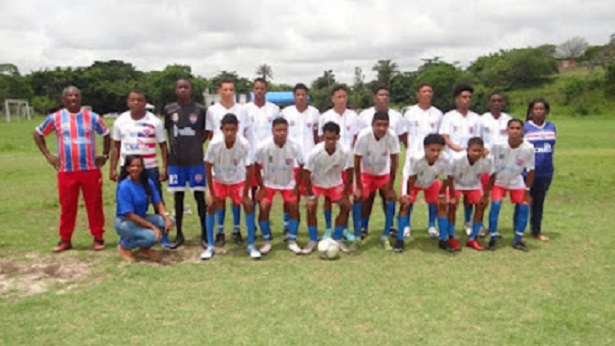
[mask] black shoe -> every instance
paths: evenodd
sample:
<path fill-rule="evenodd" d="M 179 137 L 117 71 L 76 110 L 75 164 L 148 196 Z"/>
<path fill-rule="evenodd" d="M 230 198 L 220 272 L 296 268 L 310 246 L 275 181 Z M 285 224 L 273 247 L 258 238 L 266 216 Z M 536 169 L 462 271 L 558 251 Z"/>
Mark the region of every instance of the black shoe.
<path fill-rule="evenodd" d="M 396 228 L 392 227 L 391 227 L 389 232 L 389 236 L 391 237 L 395 237 L 397 236 L 397 232 L 398 232 Z"/>
<path fill-rule="evenodd" d="M 169 245 L 169 248 L 172 249 L 176 249 L 183 245 L 183 244 L 185 240 L 183 234 L 179 233 L 181 234 L 177 234 L 175 241 Z"/>
<path fill-rule="evenodd" d="M 225 234 L 223 233 L 217 233 L 215 238 L 215 242 L 214 243 L 215 247 L 224 247 L 226 242 L 225 239 Z"/>
<path fill-rule="evenodd" d="M 491 238 L 488 244 L 488 249 L 491 251 L 495 251 L 497 247 L 497 238 Z"/>
<path fill-rule="evenodd" d="M 367 237 L 369 232 L 367 228 L 362 228 L 361 231 L 361 240 L 363 240 Z"/>
<path fill-rule="evenodd" d="M 438 243 L 439 248 L 448 252 L 452 252 L 456 251 L 452 248 L 447 240 L 439 240 L 439 245 Z"/>
<path fill-rule="evenodd" d="M 289 238 L 289 230 L 288 228 L 284 228 L 283 233 L 283 241 L 287 242 Z"/>
<path fill-rule="evenodd" d="M 244 242 L 240 231 L 236 231 L 238 232 L 233 232 L 232 236 L 232 240 L 238 245 L 242 245 L 243 243 Z"/>
<path fill-rule="evenodd" d="M 393 251 L 397 253 L 402 253 L 404 250 L 404 241 L 402 240 L 397 239 L 394 246 Z"/>
<path fill-rule="evenodd" d="M 524 241 L 522 240 L 518 240 L 520 241 L 513 242 L 512 247 L 517 250 L 522 250 L 520 251 L 528 252 L 529 250 L 526 245 Z"/>

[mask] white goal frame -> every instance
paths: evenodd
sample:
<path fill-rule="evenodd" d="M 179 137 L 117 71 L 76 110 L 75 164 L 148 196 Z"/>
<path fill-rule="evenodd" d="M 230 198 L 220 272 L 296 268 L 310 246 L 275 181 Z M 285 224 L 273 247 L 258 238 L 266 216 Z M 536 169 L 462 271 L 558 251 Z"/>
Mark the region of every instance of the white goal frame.
<path fill-rule="evenodd" d="M 10 106 L 12 105 L 16 105 L 17 107 L 17 113 L 18 113 L 25 108 L 25 113 L 24 113 L 27 119 L 31 120 L 30 106 L 29 105 L 28 101 L 23 99 L 6 99 L 4 103 L 4 109 L 7 122 L 11 122 L 11 117 Z"/>

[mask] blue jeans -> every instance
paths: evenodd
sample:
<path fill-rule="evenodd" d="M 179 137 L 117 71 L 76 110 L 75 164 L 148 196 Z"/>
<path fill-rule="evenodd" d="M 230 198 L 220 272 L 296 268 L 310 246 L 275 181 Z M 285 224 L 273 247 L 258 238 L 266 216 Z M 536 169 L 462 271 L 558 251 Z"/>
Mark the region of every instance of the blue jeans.
<path fill-rule="evenodd" d="M 129 220 L 124 217 L 116 217 L 114 223 L 115 228 L 118 234 L 121 238 L 120 243 L 126 249 L 131 250 L 135 248 L 149 248 L 157 244 L 156 234 L 151 229 L 142 227 Z M 165 226 L 165 221 L 163 217 L 159 215 L 145 215 L 144 219 L 153 224 L 164 232 Z"/>
<path fill-rule="evenodd" d="M 548 189 L 549 189 L 552 179 L 552 177 L 541 177 L 535 176 L 532 188 L 530 189 L 530 193 L 533 202 L 531 206 L 531 216 L 530 220 L 531 230 L 534 235 L 540 234 L 542 232 L 541 227 L 543 215 L 544 203 Z"/>

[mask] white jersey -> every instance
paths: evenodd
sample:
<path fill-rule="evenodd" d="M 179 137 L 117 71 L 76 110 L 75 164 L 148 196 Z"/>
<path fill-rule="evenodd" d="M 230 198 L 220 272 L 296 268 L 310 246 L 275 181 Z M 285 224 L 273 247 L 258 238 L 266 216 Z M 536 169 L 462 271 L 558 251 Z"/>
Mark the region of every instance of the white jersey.
<path fill-rule="evenodd" d="M 156 168 L 158 164 L 156 153 L 156 144 L 166 142 L 166 136 L 162 121 L 152 113 L 146 112 L 145 116 L 138 120 L 134 120 L 129 111 L 123 113 L 115 120 L 111 137 L 115 141 L 121 142 L 120 153 L 120 166 L 124 165 L 126 155 L 142 155 L 144 163 L 144 168 Z"/>
<path fill-rule="evenodd" d="M 458 157 L 451 160 L 450 167 L 449 176 L 453 177 L 454 188 L 457 190 L 482 190 L 481 178 L 483 174 L 492 172 L 492 160 L 480 157 L 472 166 L 470 163 L 467 155 L 464 156 Z"/>
<path fill-rule="evenodd" d="M 289 124 L 289 133 L 288 138 L 293 140 L 299 144 L 302 150 L 303 157 L 307 157 L 316 144 L 314 138 L 314 131 L 318 131 L 318 121 L 320 114 L 318 110 L 312 106 L 308 106 L 302 113 L 293 105 L 285 108 L 281 111 L 281 116 L 287 120 Z"/>
<path fill-rule="evenodd" d="M 508 121 L 512 119 L 511 116 L 505 113 L 501 113 L 500 117 L 496 120 L 490 112 L 487 112 L 482 115 L 480 119 L 481 121 L 481 136 L 484 142 L 485 148 L 490 148 L 494 143 L 508 139 L 508 134 L 507 130 L 508 126 Z"/>
<path fill-rule="evenodd" d="M 252 165 L 252 160 L 250 154 L 250 145 L 246 139 L 241 136 L 237 136 L 233 147 L 227 148 L 224 138 L 222 136 L 218 136 L 209 143 L 205 156 L 204 161 L 213 165 L 212 172 L 212 179 L 217 182 L 222 184 L 229 185 L 237 184 L 245 181 L 246 175 L 246 166 Z"/>
<path fill-rule="evenodd" d="M 407 181 L 409 177 L 416 176 L 415 186 L 424 189 L 429 188 L 442 175 L 448 174 L 450 161 L 449 162 L 449 157 L 446 153 L 442 152 L 434 164 L 430 165 L 426 159 L 424 154 L 421 156 L 410 156 L 406 161 L 403 168 L 403 180 Z M 405 194 L 406 190 L 401 192 Z"/>
<path fill-rule="evenodd" d="M 480 137 L 481 131 L 480 117 L 475 113 L 469 110 L 466 116 L 464 116 L 456 110 L 451 110 L 444 115 L 440 128 L 439 133 L 443 135 L 448 135 L 451 141 L 459 146 L 463 149 L 467 149 L 467 144 L 470 138 L 475 137 Z M 453 151 L 448 145 L 446 149 L 449 155 L 453 157 L 458 157 L 466 154 L 464 151 L 458 152 Z"/>
<path fill-rule="evenodd" d="M 252 132 L 252 139 L 257 143 L 251 143 L 255 147 L 259 142 L 272 136 L 272 123 L 275 118 L 280 116 L 280 108 L 276 105 L 267 101 L 264 106 L 260 107 L 253 102 L 249 102 L 244 107 L 250 120 L 250 128 Z"/>
<path fill-rule="evenodd" d="M 389 116 L 389 128 L 398 136 L 408 133 L 403 120 L 403 116 L 398 112 L 390 108 L 387 112 Z M 361 112 L 359 116 L 360 129 L 362 130 L 366 128 L 372 128 L 372 122 L 375 112 L 375 107 L 372 107 Z"/>
<path fill-rule="evenodd" d="M 414 105 L 406 111 L 403 117 L 408 134 L 408 146 L 406 150 L 406 157 L 407 159 L 410 155 L 419 156 L 424 152 L 424 146 L 423 141 L 428 134 L 438 134 L 443 115 L 439 109 L 433 106 L 426 110 L 424 110 L 417 105 Z"/>
<path fill-rule="evenodd" d="M 391 163 L 390 156 L 400 153 L 400 146 L 398 138 L 390 128 L 385 135 L 379 140 L 376 139 L 372 128 L 368 127 L 360 132 L 355 145 L 354 151 L 355 155 L 361 156 L 361 173 L 368 174 L 374 176 L 381 176 L 390 174 L 390 167 Z"/>
<path fill-rule="evenodd" d="M 525 140 L 522 143 L 518 148 L 511 148 L 508 141 L 501 141 L 493 145 L 491 151 L 493 163 L 492 172 L 496 174 L 495 185 L 508 189 L 521 189 L 526 187 L 522 174 L 524 170 L 531 171 L 535 169 L 535 150 L 532 144 Z"/>
<path fill-rule="evenodd" d="M 294 178 L 293 167 L 304 165 L 304 157 L 300 145 L 291 139 L 288 139 L 283 147 L 276 145 L 272 137 L 260 143 L 256 151 L 254 158 L 254 162 L 260 165 L 262 169 L 261 173 L 265 186 L 269 188 L 276 189 L 287 190 L 295 188 L 296 183 Z"/>
<path fill-rule="evenodd" d="M 252 135 L 249 131 L 250 125 L 250 120 L 246 111 L 241 104 L 235 103 L 232 107 L 227 109 L 218 102 L 207 108 L 205 127 L 206 130 L 213 132 L 213 137 L 223 136 L 221 129 L 221 121 L 224 116 L 229 113 L 234 114 L 237 118 L 239 122 L 238 134 L 246 138 L 252 144 Z"/>
<path fill-rule="evenodd" d="M 337 142 L 335 151 L 331 155 L 326 151 L 324 141 L 315 146 L 308 157 L 305 169 L 311 172 L 311 179 L 313 185 L 323 188 L 329 188 L 343 184 L 342 177 L 342 172 L 349 168 L 353 168 L 353 159 L 350 153 L 341 143 Z"/>
<path fill-rule="evenodd" d="M 334 109 L 330 109 L 321 115 L 319 121 L 318 135 L 320 136 L 324 135 L 323 128 L 327 122 L 334 122 L 340 126 L 340 138 L 339 142 L 344 146 L 346 150 L 351 150 L 353 147 L 355 138 L 358 134 L 360 130 L 359 118 L 355 111 L 348 109 L 346 109 L 342 115 L 338 114 Z"/>

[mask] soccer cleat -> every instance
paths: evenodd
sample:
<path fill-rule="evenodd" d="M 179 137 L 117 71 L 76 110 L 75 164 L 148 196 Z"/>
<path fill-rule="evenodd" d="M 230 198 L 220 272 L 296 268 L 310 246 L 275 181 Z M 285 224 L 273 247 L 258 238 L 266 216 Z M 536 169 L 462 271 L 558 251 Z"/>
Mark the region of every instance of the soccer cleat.
<path fill-rule="evenodd" d="M 123 247 L 121 243 L 117 245 L 117 247 L 121 257 L 124 260 L 132 262 L 136 260 L 132 251 L 127 249 Z"/>
<path fill-rule="evenodd" d="M 340 251 L 344 252 L 345 253 L 349 253 L 350 251 L 350 250 L 343 241 L 339 241 L 336 243 L 338 243 Z"/>
<path fill-rule="evenodd" d="M 486 237 L 489 232 L 490 231 L 483 226 L 482 225 L 480 229 L 479 230 L 479 234 L 478 232 L 479 237 L 483 238 Z"/>
<path fill-rule="evenodd" d="M 389 236 L 392 237 L 396 237 L 397 233 L 397 229 L 393 227 L 391 227 L 389 232 Z"/>
<path fill-rule="evenodd" d="M 307 255 L 311 254 L 317 247 L 317 243 L 312 241 L 311 241 L 303 248 L 302 253 L 302 254 Z"/>
<path fill-rule="evenodd" d="M 539 234 L 533 234 L 533 237 L 541 241 L 545 242 L 549 241 L 549 238 L 541 233 L 537 233 Z"/>
<path fill-rule="evenodd" d="M 471 234 L 472 230 L 472 224 L 469 222 L 465 223 L 464 222 L 463 229 L 467 236 L 469 236 Z"/>
<path fill-rule="evenodd" d="M 458 242 L 455 237 L 449 237 L 449 239 L 448 241 L 451 248 L 455 251 L 461 251 L 461 248 Z"/>
<path fill-rule="evenodd" d="M 332 234 L 332 233 L 331 229 L 326 229 L 326 230 L 321 239 L 326 239 L 331 238 Z"/>
<path fill-rule="evenodd" d="M 264 255 L 270 252 L 272 248 L 271 242 L 265 242 L 261 248 L 260 247 L 260 252 L 263 256 Z"/>
<path fill-rule="evenodd" d="M 161 259 L 161 255 L 155 251 L 149 248 L 142 248 L 138 250 L 138 251 L 143 254 L 151 261 L 155 262 L 159 262 Z"/>
<path fill-rule="evenodd" d="M 247 247 L 247 252 L 252 259 L 257 260 L 261 259 L 261 253 L 252 245 Z"/>
<path fill-rule="evenodd" d="M 58 253 L 68 250 L 72 248 L 72 243 L 69 241 L 63 241 L 61 240 L 56 247 L 53 248 L 53 252 Z"/>
<path fill-rule="evenodd" d="M 529 250 L 523 240 L 519 240 L 512 243 L 512 247 L 517 250 L 522 250 L 520 251 L 528 252 Z"/>
<path fill-rule="evenodd" d="M 177 233 L 175 241 L 168 247 L 171 249 L 176 249 L 183 245 L 185 239 L 182 233 Z"/>
<path fill-rule="evenodd" d="M 242 245 L 244 241 L 243 240 L 241 233 L 239 230 L 232 232 L 232 239 L 236 245 Z"/>
<path fill-rule="evenodd" d="M 467 247 L 474 249 L 478 251 L 483 251 L 483 248 L 480 243 L 476 239 L 472 239 L 467 241 L 466 246 Z"/>
<path fill-rule="evenodd" d="M 489 242 L 488 245 L 488 249 L 491 251 L 495 251 L 497 248 L 497 237 L 492 237 Z"/>
<path fill-rule="evenodd" d="M 393 251 L 397 253 L 402 253 L 404 250 L 404 241 L 399 239 L 397 239 L 394 246 Z"/>
<path fill-rule="evenodd" d="M 428 230 L 428 234 L 430 238 L 435 239 L 439 237 L 439 233 L 437 229 L 433 226 L 430 226 Z"/>
<path fill-rule="evenodd" d="M 353 234 L 346 229 L 345 229 L 343 233 L 343 236 L 347 241 L 352 242 L 356 239 L 355 238 L 354 234 Z"/>
<path fill-rule="evenodd" d="M 438 243 L 439 248 L 448 252 L 452 252 L 455 250 L 450 246 L 449 241 L 445 240 L 439 240 L 439 245 Z"/>
<path fill-rule="evenodd" d="M 170 248 L 171 244 L 168 237 L 168 233 L 167 232 L 163 232 L 162 237 L 160 242 L 161 246 L 166 248 Z"/>
<path fill-rule="evenodd" d="M 289 239 L 289 233 L 290 233 L 288 228 L 286 226 L 283 230 L 283 234 L 282 235 L 283 241 L 287 242 Z"/>
<path fill-rule="evenodd" d="M 214 245 L 217 247 L 224 247 L 226 243 L 225 238 L 225 234 L 223 233 L 217 233 L 215 239 Z"/>
<path fill-rule="evenodd" d="M 298 255 L 302 254 L 302 250 L 295 241 L 289 241 L 287 247 L 290 251 Z"/>
<path fill-rule="evenodd" d="M 368 236 L 369 232 L 367 228 L 363 227 L 361 230 L 361 240 L 365 239 Z"/>
<path fill-rule="evenodd" d="M 215 251 L 213 247 L 209 247 L 203 251 L 200 256 L 200 259 L 205 261 L 210 259 L 214 256 L 215 252 Z"/>
<path fill-rule="evenodd" d="M 380 240 L 380 244 L 385 251 L 389 251 L 392 250 L 392 247 L 388 238 L 389 237 L 383 236 L 382 236 Z"/>
<path fill-rule="evenodd" d="M 103 239 L 94 239 L 93 242 L 93 250 L 96 251 L 101 251 L 105 249 L 106 248 L 105 243 Z"/>
<path fill-rule="evenodd" d="M 410 238 L 411 236 L 411 228 L 407 226 L 406 228 L 405 226 L 403 233 L 404 231 L 403 235 L 404 233 L 404 239 Z"/>

